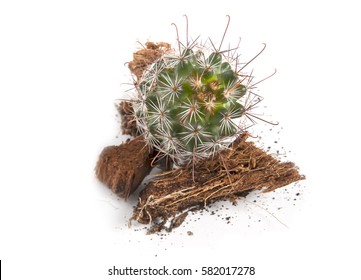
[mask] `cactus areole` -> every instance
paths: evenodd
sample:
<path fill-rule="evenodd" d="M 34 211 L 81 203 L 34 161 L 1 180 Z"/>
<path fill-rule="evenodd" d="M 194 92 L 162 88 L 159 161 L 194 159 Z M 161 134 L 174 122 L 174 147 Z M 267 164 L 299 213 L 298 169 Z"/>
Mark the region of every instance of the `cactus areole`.
<path fill-rule="evenodd" d="M 159 156 L 168 156 L 178 165 L 182 165 L 212 156 L 219 150 L 228 147 L 235 137 L 244 132 L 238 122 L 246 110 L 242 104 L 242 97 L 246 94 L 249 76 L 242 76 L 237 70 L 237 63 L 222 52 L 193 43 L 189 47 L 179 44 L 179 51 L 172 50 L 167 52 L 144 71 L 143 75 L 136 85 L 137 97 L 133 104 L 137 126 L 149 146 L 159 151 Z"/>

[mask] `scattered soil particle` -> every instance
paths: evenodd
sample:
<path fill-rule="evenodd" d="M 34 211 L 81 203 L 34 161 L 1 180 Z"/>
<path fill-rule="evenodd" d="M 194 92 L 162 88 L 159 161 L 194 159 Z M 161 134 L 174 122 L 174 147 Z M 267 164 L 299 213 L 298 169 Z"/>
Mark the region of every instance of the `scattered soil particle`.
<path fill-rule="evenodd" d="M 176 228 L 180 226 L 184 221 L 186 218 L 188 214 L 188 212 L 185 212 L 177 216 L 172 220 L 169 229 L 168 227 L 168 231 L 170 231 L 174 228 Z"/>
<path fill-rule="evenodd" d="M 233 202 L 242 196 L 243 197 L 253 190 L 272 191 L 296 181 L 304 179 L 304 176 L 300 175 L 296 166 L 291 162 L 281 162 L 276 158 L 261 149 L 256 147 L 253 142 L 246 141 L 248 135 L 243 133 L 232 145 L 230 149 L 224 150 L 212 158 L 207 159 L 199 163 L 195 167 L 188 166 L 165 172 L 159 174 L 141 191 L 138 204 L 133 213 L 133 219 L 145 224 L 152 224 L 155 220 L 159 219 L 163 220 L 165 225 L 167 220 L 189 210 L 197 210 L 219 200 L 227 199 Z M 165 228 L 163 226 L 156 228 L 160 230 Z M 195 173 L 193 177 L 193 169 Z"/>
<path fill-rule="evenodd" d="M 95 169 L 97 178 L 111 188 L 113 192 L 127 199 L 137 188 L 145 177 L 148 175 L 151 169 L 151 163 L 149 153 L 149 149 L 141 137 L 136 138 L 118 146 L 111 146 L 104 148 L 100 155 Z"/>

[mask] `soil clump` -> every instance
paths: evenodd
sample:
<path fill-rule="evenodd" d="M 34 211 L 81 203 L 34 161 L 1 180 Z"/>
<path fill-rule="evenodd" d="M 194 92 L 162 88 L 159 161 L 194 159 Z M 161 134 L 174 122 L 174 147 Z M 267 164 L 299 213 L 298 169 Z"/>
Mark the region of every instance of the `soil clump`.
<path fill-rule="evenodd" d="M 271 191 L 297 181 L 304 179 L 304 176 L 300 174 L 294 163 L 290 162 L 281 162 L 272 155 L 255 146 L 253 142 L 246 141 L 248 134 L 246 133 L 239 137 L 230 148 L 222 151 L 212 158 L 200 162 L 195 166 L 188 166 L 165 172 L 159 174 L 140 192 L 138 204 L 134 211 L 133 219 L 143 224 L 154 224 L 151 233 L 163 229 L 171 230 L 176 220 L 179 227 L 179 215 L 183 216 L 188 211 L 202 208 L 216 201 L 225 199 L 233 201 L 248 194 L 251 190 L 262 190 L 266 192 Z M 165 227 L 167 220 L 171 223 L 169 227 Z"/>
<path fill-rule="evenodd" d="M 109 146 L 103 149 L 100 155 L 95 169 L 97 178 L 102 182 L 111 188 L 113 192 L 126 199 L 136 190 L 145 177 L 148 175 L 152 168 L 149 153 L 149 148 L 141 137 L 136 138 L 118 146 Z"/>

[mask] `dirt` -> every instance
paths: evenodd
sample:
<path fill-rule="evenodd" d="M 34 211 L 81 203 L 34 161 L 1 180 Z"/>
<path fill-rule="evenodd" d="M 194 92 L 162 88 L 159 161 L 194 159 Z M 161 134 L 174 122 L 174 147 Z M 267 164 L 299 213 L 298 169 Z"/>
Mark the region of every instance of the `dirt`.
<path fill-rule="evenodd" d="M 130 135 L 134 137 L 140 136 L 138 130 L 136 126 L 136 123 L 134 119 L 134 111 L 131 103 L 126 101 L 122 101 L 117 108 L 118 111 L 121 117 L 121 130 L 123 134 Z"/>
<path fill-rule="evenodd" d="M 193 177 L 193 167 L 189 166 L 165 172 L 159 174 L 141 191 L 138 204 L 134 212 L 133 219 L 145 224 L 151 224 L 156 227 L 150 231 L 157 231 L 161 229 L 171 230 L 174 220 L 188 211 L 202 208 L 216 201 L 225 199 L 236 201 L 239 197 L 243 197 L 253 190 L 271 191 L 297 181 L 304 179 L 304 176 L 300 175 L 294 163 L 290 162 L 281 162 L 276 158 L 255 146 L 253 142 L 246 142 L 248 135 L 244 134 L 234 142 L 231 149 L 224 150 L 214 157 L 203 161 L 195 166 L 195 173 Z M 168 220 L 171 224 L 169 228 L 164 227 Z"/>
<path fill-rule="evenodd" d="M 118 146 L 111 146 L 104 148 L 100 155 L 95 169 L 97 178 L 102 182 L 111 188 L 113 192 L 126 199 L 135 191 L 143 180 L 149 173 L 151 170 L 151 162 L 149 152 L 149 148 L 140 136 Z"/>
<path fill-rule="evenodd" d="M 128 66 L 130 70 L 136 77 L 138 81 L 139 81 L 142 76 L 145 69 L 151 64 L 161 57 L 164 53 L 170 51 L 171 47 L 169 43 L 160 42 L 160 43 L 147 42 L 144 48 L 140 50 L 139 50 L 133 54 L 133 61 L 129 62 Z"/>

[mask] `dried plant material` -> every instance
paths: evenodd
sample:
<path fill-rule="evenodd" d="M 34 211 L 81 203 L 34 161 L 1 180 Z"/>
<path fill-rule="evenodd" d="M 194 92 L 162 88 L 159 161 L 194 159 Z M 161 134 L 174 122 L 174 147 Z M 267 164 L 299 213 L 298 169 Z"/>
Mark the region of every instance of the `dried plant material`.
<path fill-rule="evenodd" d="M 281 162 L 271 155 L 256 147 L 253 142 L 246 142 L 248 135 L 244 134 L 235 141 L 230 149 L 224 150 L 219 153 L 213 158 L 205 160 L 196 165 L 193 172 L 192 166 L 185 167 L 159 174 L 155 179 L 148 184 L 144 190 L 140 193 L 139 202 L 134 212 L 133 218 L 141 223 L 150 224 L 160 219 L 164 221 L 197 207 L 204 207 L 213 202 L 223 199 L 236 200 L 238 197 L 243 196 L 250 191 L 263 189 L 265 192 L 274 190 L 305 178 L 300 175 L 296 166 L 290 162 Z M 165 227 L 158 226 L 158 230 Z M 194 176 L 191 175 L 195 172 Z"/>
<path fill-rule="evenodd" d="M 131 72 L 136 76 L 138 80 L 142 77 L 143 73 L 147 68 L 147 67 L 153 63 L 171 49 L 171 47 L 169 43 L 160 42 L 160 43 L 147 42 L 144 48 L 138 51 L 133 54 L 133 61 L 129 62 L 128 66 Z"/>
<path fill-rule="evenodd" d="M 126 101 L 122 101 L 117 108 L 119 113 L 121 117 L 121 130 L 123 134 L 130 135 L 134 137 L 140 136 L 138 130 L 136 126 L 136 123 L 134 119 L 134 111 L 131 103 Z"/>
<path fill-rule="evenodd" d="M 103 149 L 96 166 L 96 175 L 99 180 L 111 188 L 113 192 L 127 199 L 138 187 L 142 181 L 149 173 L 151 169 L 151 165 L 149 153 L 149 149 L 141 137 L 136 138 L 118 146 L 110 146 Z"/>

